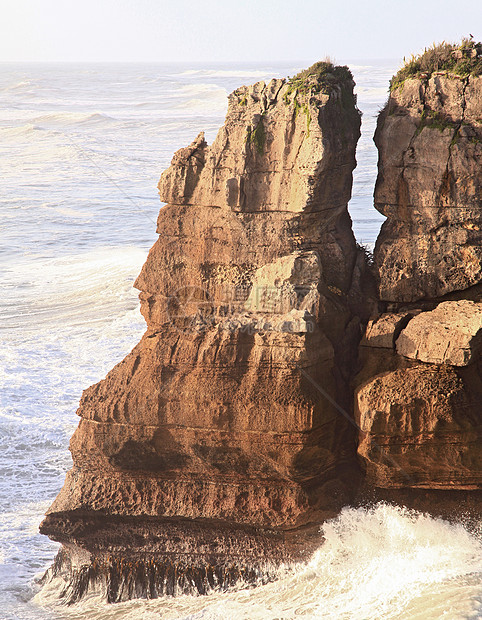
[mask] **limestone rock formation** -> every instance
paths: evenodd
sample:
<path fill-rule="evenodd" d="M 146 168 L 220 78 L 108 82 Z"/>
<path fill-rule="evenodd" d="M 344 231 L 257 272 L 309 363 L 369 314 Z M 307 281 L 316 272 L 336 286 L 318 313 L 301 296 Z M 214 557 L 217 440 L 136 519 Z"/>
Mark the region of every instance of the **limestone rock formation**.
<path fill-rule="evenodd" d="M 414 318 L 400 334 L 396 342 L 396 349 L 398 354 L 412 359 L 434 364 L 445 364 L 453 366 L 466 366 L 477 361 L 482 351 L 482 303 L 477 304 L 467 300 L 455 302 L 448 301 L 441 303 L 432 311 L 427 311 Z"/>
<path fill-rule="evenodd" d="M 361 347 L 378 348 L 392 350 L 397 339 L 401 331 L 408 323 L 418 311 L 413 312 L 401 312 L 385 313 L 369 320 L 366 329 L 365 333 L 360 344 Z"/>
<path fill-rule="evenodd" d="M 442 302 L 434 311 L 405 316 L 409 321 L 407 326 L 397 333 L 397 326 L 400 322 L 400 314 L 383 314 L 378 321 L 384 326 L 392 326 L 391 335 L 387 328 L 384 341 L 388 344 L 383 348 L 370 343 L 370 338 L 360 350 L 363 368 L 357 378 L 358 388 L 356 392 L 355 416 L 360 429 L 359 453 L 365 464 L 368 484 L 383 488 L 474 489 L 481 488 L 482 452 L 480 444 L 482 389 L 482 360 L 475 350 L 462 346 L 472 339 L 466 333 L 466 326 L 481 316 L 482 304 L 467 302 Z M 460 314 L 461 304 L 466 318 L 471 307 L 471 317 L 461 325 Z M 459 321 L 447 322 L 459 313 Z M 418 353 L 427 363 L 422 363 L 414 353 Z M 401 356 L 401 350 L 411 354 Z M 393 344 L 389 348 L 390 335 Z"/>
<path fill-rule="evenodd" d="M 430 75 L 426 74 L 410 76 L 391 91 L 388 103 L 379 117 L 375 139 L 379 152 L 379 169 L 375 192 L 375 207 L 387 217 L 376 244 L 375 260 L 379 275 L 381 300 L 395 302 L 413 302 L 421 299 L 438 298 L 451 292 L 465 290 L 482 282 L 482 87 L 482 75 L 458 75 L 448 71 L 435 71 Z"/>
<path fill-rule="evenodd" d="M 272 80 L 241 88 L 230 95 L 226 122 L 210 147 L 201 133 L 189 147 L 179 150 L 159 182 L 160 199 L 169 203 L 159 211 L 157 239 L 137 280 L 147 330 L 138 346 L 99 383 L 84 391 L 78 412 L 82 420 L 70 443 L 74 465 L 40 530 L 64 544 L 53 572 L 67 579 L 65 595 L 75 601 L 89 585 L 104 583 L 110 600 L 180 591 L 199 591 L 266 574 L 266 564 L 305 556 L 311 547 L 307 535 L 297 538 L 299 529 L 336 512 L 350 497 L 358 479 L 353 428 L 335 406 L 352 407 L 347 384 L 359 334 L 357 314 L 363 261 L 356 247 L 347 210 L 360 123 L 350 71 L 321 62 L 290 80 Z"/>
<path fill-rule="evenodd" d="M 379 167 L 375 193 L 375 207 L 387 216 L 376 244 L 374 258 L 381 300 L 387 302 L 387 313 L 371 318 L 360 348 L 361 370 L 356 380 L 355 413 L 360 430 L 358 451 L 366 468 L 367 484 L 382 488 L 479 490 L 482 482 L 482 361 L 481 357 L 482 203 L 482 48 L 467 40 L 460 47 L 442 45 L 409 62 L 393 80 L 389 101 L 379 117 L 375 140 L 379 150 Z"/>

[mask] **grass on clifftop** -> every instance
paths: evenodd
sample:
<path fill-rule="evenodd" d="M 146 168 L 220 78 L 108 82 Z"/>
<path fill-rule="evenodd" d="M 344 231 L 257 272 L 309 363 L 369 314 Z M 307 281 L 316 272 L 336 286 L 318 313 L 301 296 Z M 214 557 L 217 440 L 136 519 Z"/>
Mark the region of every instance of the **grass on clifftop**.
<path fill-rule="evenodd" d="M 285 105 L 294 104 L 295 118 L 302 110 L 306 116 L 306 136 L 310 135 L 311 116 L 309 106 L 309 97 L 313 94 L 322 92 L 328 94 L 337 86 L 341 88 L 341 98 L 344 105 L 348 107 L 356 101 L 353 92 L 353 75 L 347 66 L 336 66 L 328 60 L 316 63 L 286 81 L 288 87 L 283 97 Z M 248 126 L 245 142 L 254 146 L 259 154 L 263 154 L 266 138 L 266 134 L 263 119 L 266 110 L 262 115 L 256 127 Z M 241 106 L 246 105 L 247 100 L 245 95 L 239 102 Z M 239 94 L 237 90 L 234 94 Z M 300 100 L 297 99 L 300 94 Z"/>
<path fill-rule="evenodd" d="M 430 47 L 425 49 L 423 53 L 417 56 L 413 55 L 404 65 L 391 80 L 390 85 L 391 91 L 403 84 L 405 80 L 412 77 L 425 78 L 430 77 L 435 71 L 445 71 L 461 77 L 465 77 L 482 74 L 482 43 L 477 43 L 470 38 L 463 38 L 460 45 L 443 42 L 439 44 L 434 44 Z"/>
<path fill-rule="evenodd" d="M 293 77 L 287 80 L 288 90 L 285 96 L 286 101 L 290 94 L 296 90 L 299 94 L 306 94 L 310 92 L 316 92 L 329 91 L 336 86 L 342 86 L 347 83 L 351 84 L 353 77 L 351 72 L 347 66 L 335 66 L 329 60 L 317 62 L 310 67 L 300 72 Z"/>

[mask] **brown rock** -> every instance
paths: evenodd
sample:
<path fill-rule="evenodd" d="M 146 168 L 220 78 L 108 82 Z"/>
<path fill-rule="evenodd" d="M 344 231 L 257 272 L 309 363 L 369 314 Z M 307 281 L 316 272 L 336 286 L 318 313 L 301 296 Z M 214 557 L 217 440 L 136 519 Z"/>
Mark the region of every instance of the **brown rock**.
<path fill-rule="evenodd" d="M 474 361 L 479 357 L 482 350 L 482 304 L 476 304 L 472 301 L 464 300 L 462 301 L 451 301 L 440 303 L 434 311 L 421 313 L 411 321 L 401 332 L 396 342 L 396 347 L 399 354 L 412 359 L 434 364 L 447 364 L 455 366 L 466 366 Z"/>
<path fill-rule="evenodd" d="M 160 585 L 151 590 L 121 566 L 136 564 L 143 575 L 163 575 L 174 589 L 204 592 L 217 583 L 220 587 L 266 569 L 266 564 L 305 556 L 311 545 L 294 544 L 286 532 L 335 514 L 356 487 L 355 431 L 336 407 L 351 407 L 346 378 L 356 355 L 357 331 L 349 305 L 363 273 L 359 263 L 347 209 L 360 122 L 353 95 L 353 82 L 348 70 L 323 64 L 289 82 L 277 80 L 240 89 L 231 95 L 225 124 L 212 146 L 207 146 L 202 134 L 187 148 L 177 152 L 159 184 L 161 198 L 170 203 L 159 212 L 158 237 L 136 282 L 148 330 L 136 348 L 99 383 L 84 392 L 78 412 L 82 419 L 70 443 L 74 464 L 41 529 L 64 546 L 58 562 L 60 573 L 66 575 L 70 600 L 80 597 L 87 584 L 115 588 L 114 600 L 132 596 L 158 596 Z M 166 563 L 173 561 L 180 579 L 186 565 L 193 571 L 191 581 L 165 577 Z M 107 545 L 106 523 L 120 526 L 117 538 Z M 213 537 L 207 530 L 218 523 L 225 533 Z M 167 533 L 176 530 L 181 540 L 174 546 Z M 239 552 L 233 557 L 234 541 L 240 538 Z"/>
<path fill-rule="evenodd" d="M 482 168 L 480 164 L 482 155 L 482 76 L 462 78 L 451 75 L 434 75 L 427 80 L 409 79 L 392 91 L 387 106 L 380 115 L 375 138 L 379 151 L 379 171 L 375 192 L 375 207 L 387 217 L 377 241 L 374 256 L 379 276 L 379 288 L 381 299 L 389 301 L 408 302 L 426 298 L 434 298 L 471 287 L 482 281 Z"/>
<path fill-rule="evenodd" d="M 328 91 L 327 84 L 315 96 L 305 97 L 291 84 L 281 79 L 273 79 L 266 86 L 263 81 L 249 87 L 241 87 L 229 96 L 229 105 L 226 120 L 211 147 L 206 147 L 202 133 L 188 149 L 183 149 L 174 156 L 171 167 L 162 174 L 159 184 L 160 200 L 173 204 L 228 208 L 243 212 L 277 211 L 295 212 L 343 209 L 351 195 L 351 172 L 355 164 L 353 145 L 357 139 L 356 112 L 347 108 L 341 113 L 343 89 L 338 83 Z M 333 169 L 338 169 L 341 174 L 333 175 Z M 345 122 L 349 115 L 354 122 Z M 298 107 L 303 98 L 302 108 Z"/>
<path fill-rule="evenodd" d="M 405 503 L 415 489 L 464 491 L 471 492 L 480 487 L 482 458 L 480 435 L 482 410 L 482 377 L 480 357 L 482 334 L 480 293 L 482 277 L 482 204 L 481 200 L 482 78 L 473 76 L 461 78 L 447 71 L 429 71 L 401 82 L 394 79 L 388 103 L 379 118 L 375 139 L 379 152 L 379 166 L 374 205 L 387 217 L 376 243 L 374 254 L 380 296 L 390 311 L 370 321 L 360 347 L 360 371 L 355 380 L 355 414 L 360 427 L 358 452 L 366 467 L 366 486 L 386 489 Z M 392 493 L 398 489 L 404 491 L 400 496 Z"/>
<path fill-rule="evenodd" d="M 356 395 L 355 416 L 361 430 L 358 452 L 365 462 L 367 481 L 376 487 L 389 488 L 470 489 L 479 488 L 482 481 L 481 420 L 482 384 L 480 373 L 473 367 L 461 371 L 452 367 L 442 367 L 418 364 L 408 368 L 379 374 L 358 388 Z"/>
<path fill-rule="evenodd" d="M 337 460 L 332 452 L 343 426 L 333 407 L 321 401 L 314 389 L 306 389 L 304 372 L 331 392 L 334 388 L 330 373 L 333 362 L 333 347 L 320 331 L 298 334 L 269 331 L 253 333 L 239 329 L 225 329 L 219 324 L 203 333 L 179 333 L 167 326 L 154 337 L 145 336 L 128 357 L 109 373 L 105 380 L 85 391 L 79 409 L 82 419 L 70 445 L 75 466 L 49 513 L 86 509 L 122 515 L 139 515 L 229 520 L 258 526 L 294 525 L 307 507 L 307 497 L 303 489 L 303 479 L 329 478 Z M 305 452 L 319 455 L 317 467 L 307 469 Z"/>
<path fill-rule="evenodd" d="M 323 217 L 317 213 L 298 214 L 270 212 L 262 213 L 239 213 L 218 208 L 169 205 L 161 209 L 158 220 L 159 238 L 150 251 L 146 262 L 135 284 L 140 289 L 141 310 L 150 329 L 157 329 L 179 313 L 174 307 L 178 299 L 186 312 L 186 297 L 203 296 L 207 311 L 226 312 L 245 311 L 248 298 L 252 291 L 257 270 L 288 256 L 298 257 L 307 252 L 317 252 L 322 280 L 327 295 L 339 297 L 347 294 L 352 282 L 351 274 L 356 258 L 355 242 L 350 230 L 351 223 L 345 207 Z M 297 285 L 301 296 L 307 287 Z"/>
<path fill-rule="evenodd" d="M 369 320 L 365 333 L 360 343 L 360 347 L 369 347 L 387 349 L 391 350 L 395 348 L 395 343 L 401 331 L 415 315 L 417 311 L 393 313 L 385 313 L 374 319 Z"/>

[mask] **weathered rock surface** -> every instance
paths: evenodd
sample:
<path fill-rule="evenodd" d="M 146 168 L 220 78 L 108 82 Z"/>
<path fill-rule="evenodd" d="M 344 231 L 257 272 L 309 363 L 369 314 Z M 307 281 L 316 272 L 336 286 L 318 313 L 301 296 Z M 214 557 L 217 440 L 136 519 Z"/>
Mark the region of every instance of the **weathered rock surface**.
<path fill-rule="evenodd" d="M 382 301 L 413 302 L 421 299 L 438 298 L 449 293 L 467 289 L 482 281 L 482 96 L 482 76 L 459 77 L 449 73 L 438 72 L 426 78 L 411 77 L 392 91 L 387 105 L 379 117 L 375 139 L 379 152 L 379 170 L 375 193 L 375 207 L 387 217 L 376 244 L 375 261 L 379 276 L 379 290 Z"/>
<path fill-rule="evenodd" d="M 482 388 L 479 369 L 472 367 L 463 370 L 448 366 L 439 366 L 417 364 L 379 373 L 361 385 L 357 392 L 356 407 L 356 418 L 361 430 L 360 435 L 359 454 L 365 461 L 367 481 L 374 486 L 390 488 L 406 487 L 417 488 L 475 489 L 480 488 L 482 465 L 482 452 L 480 448 L 480 439 Z"/>
<path fill-rule="evenodd" d="M 402 330 L 418 311 L 412 312 L 386 313 L 382 314 L 368 321 L 365 333 L 360 343 L 360 347 L 367 347 L 393 350 L 396 341 Z"/>
<path fill-rule="evenodd" d="M 435 364 L 447 364 L 453 366 L 466 366 L 476 361 L 482 351 L 482 303 L 477 304 L 467 300 L 455 302 L 451 301 L 440 303 L 435 310 L 423 313 L 413 319 L 401 332 L 396 342 L 396 348 L 399 355 L 424 362 Z"/>
<path fill-rule="evenodd" d="M 147 331 L 136 348 L 99 383 L 85 390 L 78 412 L 82 420 L 70 443 L 74 466 L 42 525 L 42 531 L 65 545 L 54 572 L 67 578 L 66 596 L 75 601 L 90 583 L 105 583 L 110 601 L 132 596 L 155 596 L 163 591 L 201 591 L 265 573 L 267 563 L 302 557 L 311 550 L 308 540 L 294 544 L 296 529 L 334 514 L 352 495 L 358 475 L 354 429 L 336 407 L 351 408 L 347 382 L 360 332 L 353 308 L 359 303 L 363 263 L 356 247 L 347 210 L 360 123 L 348 70 L 323 65 L 288 82 L 279 79 L 239 89 L 231 95 L 225 124 L 210 147 L 201 135 L 187 148 L 179 150 L 159 184 L 161 199 L 169 203 L 158 214 L 159 235 L 137 280 Z M 213 524 L 219 524 L 220 533 L 213 535 Z M 166 562 L 176 567 L 169 573 Z"/>
<path fill-rule="evenodd" d="M 393 88 L 387 105 L 380 115 L 375 138 L 379 151 L 379 167 L 374 206 L 387 217 L 376 244 L 374 258 L 380 297 L 391 311 L 371 319 L 360 347 L 361 370 L 355 381 L 355 416 L 360 427 L 358 452 L 366 466 L 366 484 L 385 489 L 452 489 L 460 491 L 480 489 L 482 481 L 482 365 L 481 361 L 482 307 L 479 284 L 482 279 L 482 77 L 474 75 L 460 77 L 446 71 L 436 71 L 431 74 L 412 76 Z"/>
<path fill-rule="evenodd" d="M 182 149 L 174 157 L 171 167 L 162 174 L 159 184 L 161 199 L 172 204 L 227 208 L 246 213 L 265 211 L 285 212 L 298 212 L 344 209 L 351 194 L 351 174 L 354 164 L 353 139 L 357 132 L 352 123 L 341 122 L 340 105 L 351 104 L 349 91 L 338 88 L 330 92 L 324 87 L 312 96 L 303 96 L 304 85 L 273 78 L 268 84 L 260 82 L 250 87 L 241 87 L 230 95 L 226 122 L 209 148 L 201 135 L 186 149 Z M 347 106 L 343 113 L 354 117 Z"/>

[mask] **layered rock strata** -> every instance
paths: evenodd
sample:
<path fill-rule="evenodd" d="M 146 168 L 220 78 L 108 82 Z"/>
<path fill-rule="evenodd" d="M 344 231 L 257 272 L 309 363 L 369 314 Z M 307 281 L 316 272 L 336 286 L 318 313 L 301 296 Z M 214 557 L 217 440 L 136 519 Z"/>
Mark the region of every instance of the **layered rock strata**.
<path fill-rule="evenodd" d="M 379 167 L 375 193 L 375 207 L 387 217 L 377 240 L 375 258 L 379 276 L 379 290 L 381 299 L 388 302 L 415 302 L 419 300 L 436 299 L 457 291 L 463 291 L 482 283 L 482 175 L 481 171 L 482 149 L 482 75 L 460 77 L 449 72 L 437 71 L 430 76 L 408 78 L 391 92 L 388 103 L 379 117 L 375 139 L 379 152 Z"/>
<path fill-rule="evenodd" d="M 379 169 L 375 192 L 375 207 L 387 217 L 376 244 L 374 256 L 380 296 L 389 311 L 370 320 L 360 351 L 362 369 L 356 380 L 355 411 L 360 430 L 359 452 L 367 472 L 367 483 L 386 489 L 440 489 L 471 490 L 480 489 L 482 478 L 481 425 L 482 419 L 482 364 L 481 355 L 482 325 L 482 78 L 475 69 L 480 66 L 480 47 L 469 42 L 452 53 L 468 56 L 463 77 L 447 69 L 410 75 L 403 81 L 394 79 L 389 101 L 379 117 L 375 139 L 379 152 Z M 425 56 L 412 62 L 423 64 L 439 50 L 429 50 Z M 448 46 L 440 46 L 445 54 Z"/>
<path fill-rule="evenodd" d="M 383 314 L 369 322 L 369 332 L 360 347 L 363 368 L 357 378 L 355 413 L 361 431 L 358 451 L 365 464 L 368 484 L 383 488 L 410 488 L 475 490 L 480 488 L 482 467 L 481 435 L 482 383 L 481 363 L 482 305 L 469 301 L 442 302 L 432 311 L 424 311 L 414 317 L 412 312 Z"/>
<path fill-rule="evenodd" d="M 230 95 L 226 121 L 210 147 L 201 133 L 189 147 L 179 150 L 159 182 L 160 198 L 167 203 L 158 217 L 158 237 L 136 282 L 148 329 L 139 344 L 104 380 L 84 391 L 78 412 L 82 420 L 70 443 L 74 465 L 40 529 L 63 546 L 53 572 L 66 578 L 65 597 L 75 601 L 87 588 L 104 584 L 110 600 L 223 587 L 239 579 L 267 578 L 269 564 L 305 557 L 310 550 L 309 525 L 333 514 L 349 500 L 358 480 L 353 427 L 338 411 L 352 408 L 347 383 L 358 337 L 363 261 L 356 247 L 347 210 L 360 123 L 348 69 L 320 63 L 290 80 L 272 80 L 241 88 Z"/>

